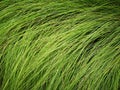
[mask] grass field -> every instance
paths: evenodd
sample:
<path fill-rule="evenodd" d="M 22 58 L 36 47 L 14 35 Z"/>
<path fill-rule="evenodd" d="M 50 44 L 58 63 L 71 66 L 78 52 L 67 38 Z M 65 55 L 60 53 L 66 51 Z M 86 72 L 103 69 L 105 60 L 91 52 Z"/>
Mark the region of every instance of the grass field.
<path fill-rule="evenodd" d="M 120 0 L 0 0 L 0 90 L 120 90 Z"/>

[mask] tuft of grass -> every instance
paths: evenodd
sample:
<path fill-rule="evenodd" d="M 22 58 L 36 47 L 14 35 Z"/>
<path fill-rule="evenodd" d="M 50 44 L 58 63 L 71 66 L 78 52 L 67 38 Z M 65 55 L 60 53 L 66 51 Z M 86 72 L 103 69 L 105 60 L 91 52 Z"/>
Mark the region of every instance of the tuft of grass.
<path fill-rule="evenodd" d="M 119 90 L 120 88 L 120 5 L 120 1 L 118 0 L 56 0 L 3 0 L 0 3 L 0 89 L 3 90 Z"/>

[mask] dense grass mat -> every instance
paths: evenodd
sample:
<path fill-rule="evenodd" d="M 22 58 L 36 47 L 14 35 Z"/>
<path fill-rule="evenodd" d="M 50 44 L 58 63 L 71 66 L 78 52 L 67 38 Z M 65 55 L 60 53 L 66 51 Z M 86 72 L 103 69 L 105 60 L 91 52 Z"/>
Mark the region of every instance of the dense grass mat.
<path fill-rule="evenodd" d="M 120 0 L 1 0 L 0 3 L 0 90 L 120 90 Z"/>

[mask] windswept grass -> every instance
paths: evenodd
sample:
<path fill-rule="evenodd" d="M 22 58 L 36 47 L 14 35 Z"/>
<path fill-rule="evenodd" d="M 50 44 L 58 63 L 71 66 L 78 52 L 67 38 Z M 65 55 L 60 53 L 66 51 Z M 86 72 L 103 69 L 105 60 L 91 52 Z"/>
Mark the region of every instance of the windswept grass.
<path fill-rule="evenodd" d="M 120 5 L 120 0 L 58 0 L 3 0 L 0 3 L 0 89 L 3 90 L 119 90 L 120 88 Z"/>

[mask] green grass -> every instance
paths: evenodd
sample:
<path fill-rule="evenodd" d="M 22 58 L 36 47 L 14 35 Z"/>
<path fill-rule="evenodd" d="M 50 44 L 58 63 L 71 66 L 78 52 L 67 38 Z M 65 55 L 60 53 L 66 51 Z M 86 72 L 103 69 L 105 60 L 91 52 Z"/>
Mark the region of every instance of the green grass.
<path fill-rule="evenodd" d="M 120 0 L 58 0 L 3 0 L 0 3 L 0 90 L 119 90 L 120 88 L 120 5 Z"/>

